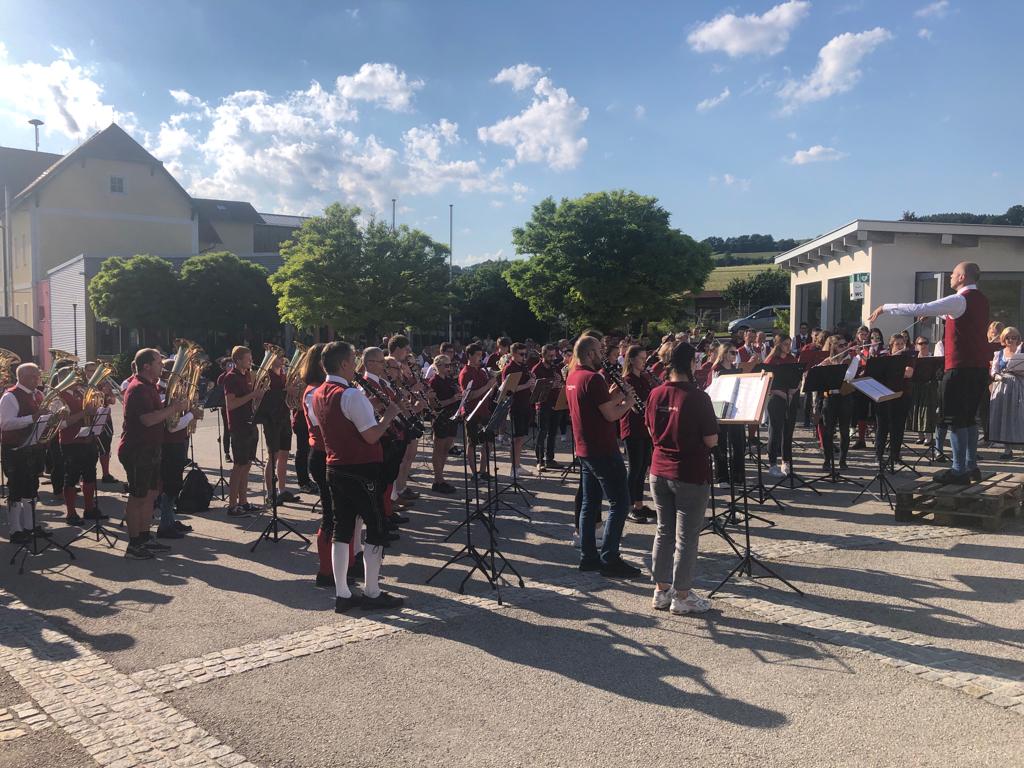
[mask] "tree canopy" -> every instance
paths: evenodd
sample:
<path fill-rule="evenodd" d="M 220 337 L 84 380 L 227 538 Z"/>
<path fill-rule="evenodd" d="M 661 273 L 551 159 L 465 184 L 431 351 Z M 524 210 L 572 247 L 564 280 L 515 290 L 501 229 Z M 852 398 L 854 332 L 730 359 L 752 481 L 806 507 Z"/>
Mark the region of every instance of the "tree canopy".
<path fill-rule="evenodd" d="M 170 262 L 160 257 L 142 254 L 127 259 L 112 257 L 102 262 L 99 272 L 88 282 L 88 293 L 90 305 L 96 318 L 104 322 L 145 331 L 165 331 L 179 325 L 184 315 L 181 288 L 178 276 Z"/>
<path fill-rule="evenodd" d="M 506 260 L 491 260 L 463 268 L 453 281 L 456 313 L 460 319 L 472 323 L 475 332 L 482 336 L 494 336 L 507 335 L 520 340 L 525 338 L 544 339 L 547 333 L 547 325 L 538 320 L 527 302 L 515 295 L 504 276 L 511 263 Z"/>
<path fill-rule="evenodd" d="M 743 313 L 749 312 L 761 307 L 776 304 L 788 304 L 790 295 L 790 279 L 787 273 L 779 269 L 769 269 L 746 278 L 735 278 L 728 283 L 721 294 L 726 302 L 738 312 Z"/>
<path fill-rule="evenodd" d="M 376 338 L 382 328 L 435 324 L 448 314 L 448 247 L 433 240 L 423 232 L 403 226 L 395 230 L 381 221 L 360 222 L 361 209 L 334 203 L 325 209 L 324 215 L 308 219 L 290 241 L 283 243 L 280 250 L 285 263 L 270 279 L 281 319 L 302 328 L 329 325 L 346 334 Z"/>
<path fill-rule="evenodd" d="M 758 234 L 754 233 L 725 238 L 714 236 L 706 238 L 701 242 L 709 247 L 715 253 L 746 253 L 769 252 L 781 252 L 796 247 L 800 241 L 791 238 L 775 239 L 769 234 Z"/>
<path fill-rule="evenodd" d="M 550 196 L 536 205 L 528 223 L 513 230 L 513 242 L 517 252 L 530 258 L 510 264 L 505 276 L 515 295 L 527 302 L 533 313 L 546 322 L 563 322 L 577 327 L 590 324 L 605 328 L 620 327 L 632 321 L 669 316 L 681 293 L 701 288 L 712 268 L 710 249 L 670 226 L 668 213 L 654 198 L 629 191 L 619 190 L 589 194 L 557 203 Z"/>
<path fill-rule="evenodd" d="M 268 282 L 267 271 L 260 265 L 243 259 L 229 252 L 214 252 L 191 257 L 184 262 L 180 275 L 184 303 L 187 309 L 186 324 L 189 329 L 205 333 L 211 331 L 236 339 L 242 337 L 245 329 L 265 332 L 275 330 L 279 324 L 276 308 L 276 300 Z"/>
<path fill-rule="evenodd" d="M 901 220 L 908 221 L 975 224 L 1014 225 L 1019 226 L 1024 225 L 1024 205 L 1019 204 L 1009 207 L 1005 214 L 976 214 L 964 212 L 958 213 L 947 213 L 918 216 L 912 211 L 904 210 Z"/>

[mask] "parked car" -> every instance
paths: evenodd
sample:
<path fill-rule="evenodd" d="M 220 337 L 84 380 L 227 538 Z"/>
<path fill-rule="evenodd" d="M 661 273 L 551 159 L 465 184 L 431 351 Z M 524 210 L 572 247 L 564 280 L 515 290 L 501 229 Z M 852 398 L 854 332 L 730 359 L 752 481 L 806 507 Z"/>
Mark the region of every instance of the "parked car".
<path fill-rule="evenodd" d="M 731 333 L 735 331 L 748 329 L 760 331 L 768 331 L 780 326 L 778 313 L 789 309 L 789 305 L 772 305 L 761 308 L 747 316 L 733 320 L 728 325 L 728 331 Z"/>

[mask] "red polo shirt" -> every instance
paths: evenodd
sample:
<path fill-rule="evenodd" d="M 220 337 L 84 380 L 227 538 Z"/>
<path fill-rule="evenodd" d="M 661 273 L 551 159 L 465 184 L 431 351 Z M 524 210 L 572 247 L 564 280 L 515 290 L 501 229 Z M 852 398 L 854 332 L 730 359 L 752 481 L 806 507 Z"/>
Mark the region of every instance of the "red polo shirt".
<path fill-rule="evenodd" d="M 611 399 L 606 381 L 598 372 L 578 366 L 569 374 L 566 385 L 567 401 L 569 408 L 577 456 L 585 458 L 598 458 L 611 456 L 618 452 L 617 436 L 618 428 L 618 421 L 607 421 L 599 406 Z"/>
<path fill-rule="evenodd" d="M 162 445 L 163 439 L 164 423 L 160 422 L 146 428 L 142 423 L 139 416 L 164 408 L 156 385 L 133 375 L 124 395 L 124 411 L 122 432 L 118 452 L 132 451 Z"/>

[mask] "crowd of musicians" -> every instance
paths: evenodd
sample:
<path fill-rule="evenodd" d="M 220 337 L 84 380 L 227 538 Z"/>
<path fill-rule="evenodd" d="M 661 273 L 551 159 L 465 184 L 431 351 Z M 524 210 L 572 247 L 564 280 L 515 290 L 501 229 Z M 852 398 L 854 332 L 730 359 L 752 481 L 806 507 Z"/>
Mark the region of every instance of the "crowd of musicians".
<path fill-rule="evenodd" d="M 687 331 L 664 337 L 656 348 L 620 334 L 586 331 L 576 339 L 547 344 L 499 338 L 494 345 L 445 343 L 416 355 L 402 334 L 361 350 L 342 340 L 300 349 L 291 359 L 271 344 L 255 371 L 253 350 L 240 345 L 203 372 L 221 395 L 218 418 L 225 455 L 231 462 L 226 515 L 240 518 L 300 497 L 287 488 L 293 435 L 296 488 L 319 502 L 317 586 L 335 589 L 336 610 L 397 608 L 403 599 L 379 588 L 382 557 L 411 520 L 401 513 L 420 498 L 409 478 L 427 423 L 431 429 L 430 490 L 445 498 L 458 493 L 446 474 L 460 429 L 464 431 L 467 465 L 474 481 L 486 481 L 500 468 L 518 483 L 526 472 L 524 445 L 533 431 L 535 474 L 562 472 L 555 449 L 568 438 L 579 469 L 573 542 L 581 550 L 579 568 L 612 577 L 633 577 L 642 572 L 618 553 L 624 524 L 657 522 L 652 555 L 653 607 L 678 613 L 705 611 L 709 601 L 692 591 L 698 542 L 712 483 L 743 483 L 746 442 L 757 436 L 755 425 L 723 425 L 705 389 L 720 376 L 797 366 L 804 376 L 817 367 L 867 368 L 875 357 L 898 359 L 884 385 L 899 396 L 876 403 L 843 381 L 837 388 L 805 393 L 801 376 L 773 383 L 766 402 L 768 473 L 781 479 L 792 471 L 793 433 L 798 420 L 815 430 L 827 470 L 846 469 L 850 449 L 864 449 L 873 428 L 877 464 L 900 465 L 907 432 L 942 462 L 949 434 L 953 466 L 940 474 L 944 482 L 967 483 L 977 479 L 977 419 L 1009 458 L 1014 444 L 1023 443 L 1020 330 L 989 322 L 987 301 L 977 288 L 978 266 L 963 263 L 952 273 L 953 296 L 927 304 L 884 305 L 871 314 L 946 317 L 940 348 L 905 331 L 885 339 L 878 330 L 864 326 L 851 335 L 801 325 L 795 337 L 746 330 L 724 340 Z M 110 483 L 111 421 L 91 430 L 98 414 L 123 399 L 123 421 L 116 453 L 126 476 L 127 558 L 151 559 L 191 530 L 174 513 L 196 423 L 210 406 L 166 384 L 180 374 L 182 347 L 169 358 L 155 348 L 138 350 L 132 376 L 119 386 L 109 377 L 96 380 L 96 364 L 63 359 L 46 377 L 31 362 L 17 366 L 16 381 L 0 399 L 3 469 L 7 481 L 11 542 L 19 543 L 41 527 L 34 515 L 40 476 L 46 471 L 65 503 L 68 526 L 104 518 L 96 504 L 97 463 Z M 60 431 L 46 444 L 30 438 L 43 404 L 60 378 Z M 250 504 L 250 468 L 261 452 L 260 426 L 265 453 L 262 504 Z M 509 413 L 496 440 L 486 438 L 480 428 L 503 398 Z M 926 378 L 914 371 L 938 357 Z M 81 490 L 83 515 L 75 508 Z"/>

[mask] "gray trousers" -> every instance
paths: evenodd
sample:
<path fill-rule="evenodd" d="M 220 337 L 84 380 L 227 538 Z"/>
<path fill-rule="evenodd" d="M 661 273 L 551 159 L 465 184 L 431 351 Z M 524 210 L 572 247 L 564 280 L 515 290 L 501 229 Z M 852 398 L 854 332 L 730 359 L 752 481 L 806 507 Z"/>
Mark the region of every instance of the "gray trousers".
<path fill-rule="evenodd" d="M 670 583 L 683 598 L 691 588 L 696 568 L 699 539 L 699 533 L 704 521 L 710 492 L 710 486 L 693 484 L 650 475 L 650 486 L 657 513 L 657 530 L 654 540 L 652 557 L 654 582 L 659 583 Z"/>

